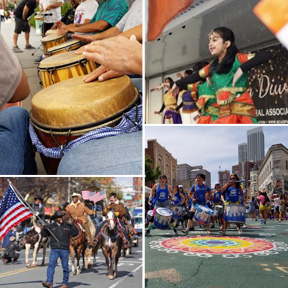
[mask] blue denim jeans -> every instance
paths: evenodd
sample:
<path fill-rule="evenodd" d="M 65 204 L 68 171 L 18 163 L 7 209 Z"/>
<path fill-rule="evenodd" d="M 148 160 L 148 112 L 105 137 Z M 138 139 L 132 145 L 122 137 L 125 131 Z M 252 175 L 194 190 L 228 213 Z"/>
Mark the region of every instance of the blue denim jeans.
<path fill-rule="evenodd" d="M 62 157 L 57 173 L 59 175 L 133 175 L 138 175 L 142 174 L 142 131 L 137 132 L 108 137 L 100 139 L 92 140 L 78 146 L 74 147 Z"/>
<path fill-rule="evenodd" d="M 69 258 L 69 250 L 59 249 L 51 249 L 49 260 L 49 265 L 47 271 L 47 278 L 46 282 L 48 282 L 52 284 L 53 286 L 53 281 L 55 270 L 56 265 L 57 267 L 57 262 L 58 258 L 60 258 L 63 271 L 63 280 L 62 284 L 68 285 L 69 277 L 69 266 L 68 262 Z"/>
<path fill-rule="evenodd" d="M 34 157 L 35 156 L 29 135 L 28 130 L 29 119 L 29 115 L 28 111 L 20 107 L 13 106 L 6 109 L 0 112 L 0 164 L 0 175 L 28 175 L 37 174 L 37 170 L 36 163 Z"/>

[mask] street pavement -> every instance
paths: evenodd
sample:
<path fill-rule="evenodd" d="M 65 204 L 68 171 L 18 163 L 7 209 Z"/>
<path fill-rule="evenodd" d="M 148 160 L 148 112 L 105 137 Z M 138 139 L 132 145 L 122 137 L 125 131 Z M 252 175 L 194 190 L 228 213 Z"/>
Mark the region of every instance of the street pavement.
<path fill-rule="evenodd" d="M 21 33 L 18 38 L 18 45 L 21 50 L 23 50 L 23 53 L 14 53 L 19 60 L 27 76 L 29 84 L 30 90 L 30 94 L 22 103 L 22 107 L 29 111 L 31 110 L 31 102 L 32 98 L 37 92 L 41 90 L 40 82 L 37 71 L 37 65 L 33 61 L 43 54 L 42 48 L 35 52 L 34 56 L 32 56 L 33 50 L 25 50 L 25 44 L 24 35 L 25 34 Z M 15 26 L 15 23 L 11 22 L 11 18 L 9 20 L 1 24 L 1 32 L 6 42 L 12 51 L 13 43 L 13 34 Z M 41 43 L 41 36 L 37 36 L 35 29 L 31 26 L 30 39 L 30 44 L 35 47 L 38 47 Z M 36 159 L 38 170 L 38 175 L 45 175 L 46 173 L 39 155 L 40 154 L 36 153 Z"/>
<path fill-rule="evenodd" d="M 179 236 L 175 236 L 173 230 L 153 230 L 150 235 L 145 237 L 145 286 L 151 288 L 169 287 L 210 288 L 261 288 L 265 287 L 288 288 L 288 222 L 280 223 L 270 220 L 265 224 L 247 219 L 247 228 L 243 228 L 243 234 L 239 236 L 236 227 L 230 227 L 225 236 L 219 234 L 219 226 L 211 230 L 212 234 L 208 235 L 206 231 L 198 227 L 187 236 L 181 232 L 181 228 L 177 228 Z"/>
<path fill-rule="evenodd" d="M 68 288 L 78 287 L 89 287 L 114 288 L 118 287 L 133 288 L 138 288 L 142 287 L 142 272 L 143 268 L 142 239 L 140 236 L 139 247 L 132 247 L 132 254 L 124 258 L 120 258 L 118 265 L 118 277 L 110 281 L 107 276 L 107 266 L 101 250 L 99 250 L 97 258 L 97 266 L 84 271 L 79 275 L 70 275 Z M 50 249 L 49 249 L 45 259 L 46 267 L 37 266 L 35 269 L 31 268 L 27 269 L 25 266 L 25 257 L 24 250 L 22 250 L 19 260 L 14 264 L 3 265 L 2 261 L 0 264 L 0 287 L 4 287 L 15 288 L 19 287 L 24 288 L 31 288 L 42 287 L 42 282 L 46 280 L 46 274 L 49 258 Z M 55 270 L 54 283 L 54 288 L 60 288 L 62 279 L 62 269 L 59 263 Z M 39 250 L 38 265 L 40 265 L 42 258 L 42 249 Z M 30 250 L 30 264 L 32 261 L 32 250 Z M 70 268 L 71 270 L 71 263 L 69 263 Z"/>

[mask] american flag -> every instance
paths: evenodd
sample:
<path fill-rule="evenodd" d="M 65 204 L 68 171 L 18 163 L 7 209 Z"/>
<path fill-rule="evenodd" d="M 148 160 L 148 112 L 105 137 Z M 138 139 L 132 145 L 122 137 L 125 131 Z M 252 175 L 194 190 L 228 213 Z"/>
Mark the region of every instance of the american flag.
<path fill-rule="evenodd" d="M 97 202 L 101 200 L 106 199 L 106 194 L 105 190 L 101 190 L 101 191 L 96 193 L 92 196 L 90 198 L 91 201 Z"/>
<path fill-rule="evenodd" d="M 82 198 L 85 200 L 90 200 L 90 191 L 86 190 L 85 190 L 83 191 L 82 192 Z"/>
<path fill-rule="evenodd" d="M 0 240 L 14 227 L 25 220 L 33 216 L 33 214 L 27 207 L 22 204 L 10 186 L 9 185 L 2 200 L 0 204 Z"/>

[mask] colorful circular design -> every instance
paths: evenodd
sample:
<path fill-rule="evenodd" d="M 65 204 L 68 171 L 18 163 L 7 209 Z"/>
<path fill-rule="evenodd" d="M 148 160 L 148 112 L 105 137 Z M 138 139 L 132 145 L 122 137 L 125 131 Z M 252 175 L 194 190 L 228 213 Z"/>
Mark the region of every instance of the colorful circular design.
<path fill-rule="evenodd" d="M 211 254 L 219 255 L 244 254 L 250 254 L 260 252 L 268 251 L 274 248 L 274 244 L 270 242 L 260 239 L 255 239 L 251 238 L 226 236 L 221 237 L 209 236 L 193 236 L 189 237 L 179 237 L 165 240 L 160 242 L 160 246 L 172 250 L 176 250 L 184 252 L 192 253 Z"/>

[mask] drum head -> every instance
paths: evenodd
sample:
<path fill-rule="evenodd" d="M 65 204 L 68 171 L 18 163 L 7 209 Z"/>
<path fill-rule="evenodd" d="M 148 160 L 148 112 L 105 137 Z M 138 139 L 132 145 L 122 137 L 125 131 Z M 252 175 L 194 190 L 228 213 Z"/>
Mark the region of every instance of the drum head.
<path fill-rule="evenodd" d="M 157 208 L 156 211 L 159 215 L 166 216 L 171 216 L 172 214 L 172 213 L 169 209 L 165 208 Z"/>
<path fill-rule="evenodd" d="M 57 34 L 58 32 L 58 31 L 56 28 L 55 30 L 49 29 L 51 30 L 47 30 L 45 34 L 45 36 L 48 36 L 53 34 Z"/>
<path fill-rule="evenodd" d="M 66 66 L 73 63 L 83 61 L 81 60 L 85 59 L 83 55 L 79 55 L 75 54 L 75 51 L 68 51 L 67 53 L 57 54 L 50 57 L 48 57 L 42 60 L 39 64 L 38 69 L 41 70 L 46 70 L 46 68 L 54 68 L 64 66 Z"/>
<path fill-rule="evenodd" d="M 148 215 L 152 217 L 153 215 L 153 210 L 149 210 L 147 213 Z"/>
<path fill-rule="evenodd" d="M 113 118 L 122 116 L 123 112 L 128 110 L 137 102 L 139 94 L 137 89 L 133 85 L 129 77 L 124 76 L 102 82 L 96 81 L 89 83 L 83 83 L 83 76 L 81 76 L 54 84 L 40 91 L 32 98 L 31 118 L 32 124 L 36 124 L 39 128 L 57 131 L 84 129 L 91 127 L 103 126 Z"/>
<path fill-rule="evenodd" d="M 79 45 L 80 43 L 80 41 L 75 39 L 71 39 L 71 40 L 66 41 L 60 44 L 50 48 L 47 50 L 47 54 L 54 54 L 52 53 L 60 50 L 63 50 L 68 49 L 66 50 L 71 50 L 70 47 L 72 47 L 76 45 Z"/>
<path fill-rule="evenodd" d="M 42 38 L 41 41 L 43 43 L 51 41 L 54 41 L 58 39 L 62 39 L 61 38 L 66 36 L 67 35 L 66 33 L 64 34 L 58 35 L 58 33 L 54 34 L 53 34 Z"/>

